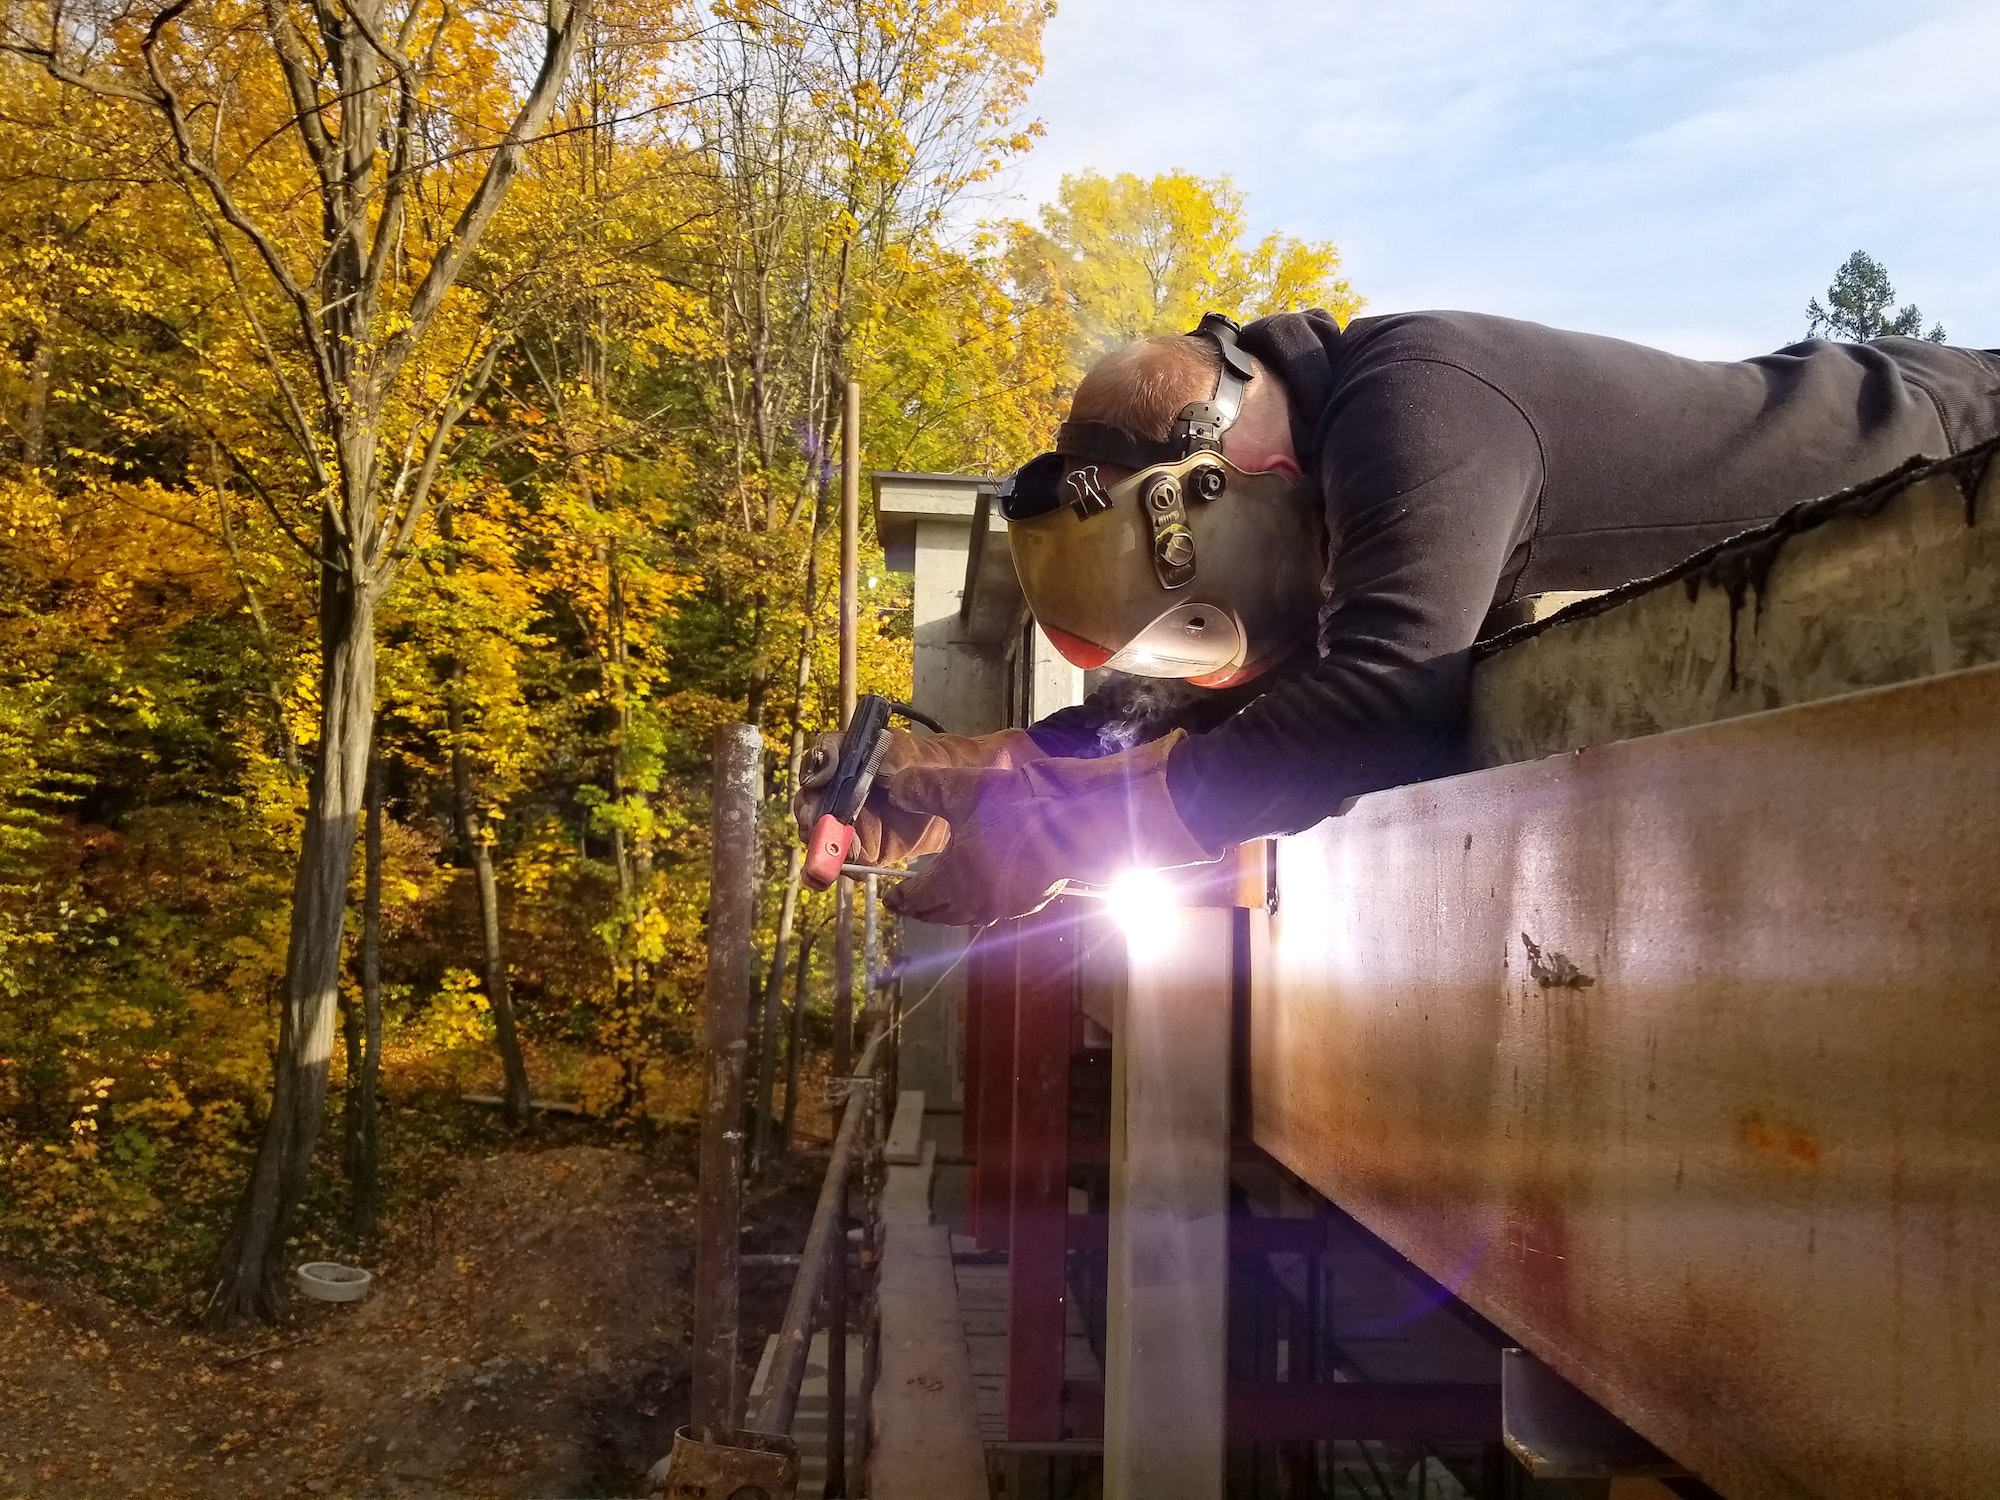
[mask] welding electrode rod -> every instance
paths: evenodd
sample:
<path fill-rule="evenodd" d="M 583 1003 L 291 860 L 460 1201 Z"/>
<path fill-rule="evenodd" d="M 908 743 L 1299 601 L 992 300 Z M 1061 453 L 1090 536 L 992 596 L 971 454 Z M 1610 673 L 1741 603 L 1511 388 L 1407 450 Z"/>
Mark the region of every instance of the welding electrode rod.
<path fill-rule="evenodd" d="M 761 737 L 752 724 L 728 724 L 717 728 L 713 745 L 712 844 L 694 1309 L 691 1425 L 697 1433 L 738 1427 L 738 1295 L 743 1158 L 741 1122 L 746 1058 L 751 938 L 755 918 L 757 809 L 761 788 Z"/>

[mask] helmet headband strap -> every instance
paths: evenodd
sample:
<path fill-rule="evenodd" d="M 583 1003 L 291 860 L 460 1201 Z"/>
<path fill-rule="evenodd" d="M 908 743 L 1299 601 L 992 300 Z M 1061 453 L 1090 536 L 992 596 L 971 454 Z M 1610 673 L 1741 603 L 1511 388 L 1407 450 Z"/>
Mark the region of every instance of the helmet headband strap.
<path fill-rule="evenodd" d="M 1209 399 L 1189 403 L 1180 410 L 1166 440 L 1137 438 L 1114 424 L 1096 421 L 1068 421 L 1059 427 L 1053 452 L 1028 463 L 1004 484 L 1001 496 L 1003 514 L 1016 521 L 1044 513 L 1062 503 L 1058 490 L 1064 459 L 1137 470 L 1178 462 L 1202 451 L 1220 453 L 1224 434 L 1239 416 L 1247 388 L 1255 373 L 1254 364 L 1238 345 L 1239 326 L 1224 314 L 1207 312 L 1188 336 L 1208 339 L 1222 356 L 1215 389 Z"/>
<path fill-rule="evenodd" d="M 1067 457 L 1137 469 L 1175 462 L 1202 451 L 1220 451 L 1223 435 L 1239 416 L 1248 385 L 1254 377 L 1254 365 L 1238 344 L 1239 325 L 1224 315 L 1210 311 L 1187 336 L 1205 338 L 1216 346 L 1221 357 L 1215 390 L 1207 400 L 1188 403 L 1181 409 L 1165 441 L 1140 439 L 1111 424 L 1102 422 L 1066 422 L 1059 429 L 1054 451 Z"/>

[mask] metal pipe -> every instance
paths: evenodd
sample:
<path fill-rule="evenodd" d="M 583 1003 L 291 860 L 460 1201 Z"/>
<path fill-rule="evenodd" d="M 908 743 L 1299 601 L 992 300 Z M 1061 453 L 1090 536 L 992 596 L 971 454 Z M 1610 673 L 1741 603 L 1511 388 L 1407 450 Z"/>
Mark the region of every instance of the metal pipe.
<path fill-rule="evenodd" d="M 857 380 L 847 380 L 844 395 L 841 490 L 839 668 L 842 725 L 845 729 L 854 714 L 858 688 L 858 566 L 860 462 L 860 389 Z"/>
<path fill-rule="evenodd" d="M 879 1368 L 879 1181 L 882 1156 L 880 1143 L 882 1123 L 888 1112 L 882 1090 L 871 1088 L 867 1104 L 866 1143 L 862 1155 L 862 1252 L 861 1261 L 864 1290 L 861 1324 L 862 1364 L 856 1408 L 862 1420 L 856 1421 L 852 1473 L 860 1478 L 859 1491 L 866 1495 L 871 1433 L 868 1418 Z"/>
<path fill-rule="evenodd" d="M 796 844 L 790 852 L 778 926 L 766 975 L 757 1003 L 759 1014 L 757 1037 L 759 1065 L 756 1071 L 756 1104 L 753 1113 L 752 1167 L 759 1175 L 766 1169 L 771 1152 L 776 1096 L 776 1075 L 780 1059 L 778 1039 L 789 950 L 800 895 L 804 850 Z"/>
<path fill-rule="evenodd" d="M 837 1241 L 837 1210 L 864 1133 L 863 1095 L 888 1029 L 878 1025 L 869 1037 L 852 1078 L 818 1200 L 780 1330 L 764 1395 L 750 1426 L 759 1431 L 788 1434 L 794 1421 L 809 1348 L 813 1321 Z"/>
<path fill-rule="evenodd" d="M 778 1155 L 787 1155 L 792 1151 L 794 1143 L 803 1042 L 803 1019 L 808 1000 L 808 986 L 811 955 L 817 934 L 809 930 L 800 938 L 792 1003 L 788 1015 L 788 1034 L 786 1054 L 786 1090 L 777 1148 Z"/>
<path fill-rule="evenodd" d="M 695 1277 L 691 1427 L 701 1436 L 737 1427 L 739 1253 L 743 1166 L 741 1123 L 747 1043 L 750 949 L 755 913 L 757 807 L 763 742 L 753 724 L 719 726 L 714 738 L 711 816 L 712 840 L 704 1066 Z"/>
<path fill-rule="evenodd" d="M 846 1496 L 846 1430 L 848 1279 L 846 1256 L 836 1256 L 828 1272 L 826 1297 L 827 1403 L 826 1462 L 824 1495 L 830 1500 Z M 843 877 L 835 883 L 835 1000 L 832 1071 L 834 1077 L 850 1076 L 853 1037 L 854 983 L 853 882 Z M 844 1183 L 837 1201 L 836 1218 L 843 1240 L 847 1229 L 847 1195 Z"/>
<path fill-rule="evenodd" d="M 878 966 L 880 938 L 879 879 L 874 872 L 864 872 L 863 889 L 864 899 L 863 984 L 863 1004 L 868 1007 L 875 1004 L 875 992 L 878 986 Z"/>

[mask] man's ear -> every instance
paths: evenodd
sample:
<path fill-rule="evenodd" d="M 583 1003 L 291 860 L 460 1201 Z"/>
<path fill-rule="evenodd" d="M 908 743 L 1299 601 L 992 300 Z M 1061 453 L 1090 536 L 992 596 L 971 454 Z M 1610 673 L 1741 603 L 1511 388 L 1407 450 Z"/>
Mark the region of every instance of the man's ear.
<path fill-rule="evenodd" d="M 1228 454 L 1225 448 L 1225 455 L 1232 464 L 1247 473 L 1273 472 L 1282 474 L 1295 484 L 1303 480 L 1302 468 L 1288 452 L 1267 452 L 1261 455 L 1244 455 Z"/>

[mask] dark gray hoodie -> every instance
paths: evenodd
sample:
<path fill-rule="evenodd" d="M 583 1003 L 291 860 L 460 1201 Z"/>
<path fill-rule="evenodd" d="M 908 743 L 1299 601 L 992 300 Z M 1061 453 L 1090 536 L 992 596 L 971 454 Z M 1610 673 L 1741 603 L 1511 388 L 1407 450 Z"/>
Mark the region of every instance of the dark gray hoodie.
<path fill-rule="evenodd" d="M 1466 312 L 1423 312 L 1354 320 L 1345 331 L 1319 311 L 1270 317 L 1245 328 L 1241 343 L 1281 377 L 1291 399 L 1295 446 L 1325 502 L 1332 558 L 1317 646 L 1251 685 L 1216 692 L 1123 678 L 1032 727 L 1051 754 L 1094 755 L 1183 726 L 1192 732 L 1169 761 L 1169 791 L 1189 830 L 1211 848 L 1313 825 L 1350 797 L 1447 768 L 1463 718 L 1471 647 L 1489 610 L 1516 597 L 1556 590 L 1604 589 L 1658 571 L 1795 503 L 1876 478 L 1915 456 L 1945 457 L 2000 433 L 2000 354 L 1890 337 L 1859 345 L 1812 341 L 1744 362 L 1695 361 L 1617 340 Z"/>

